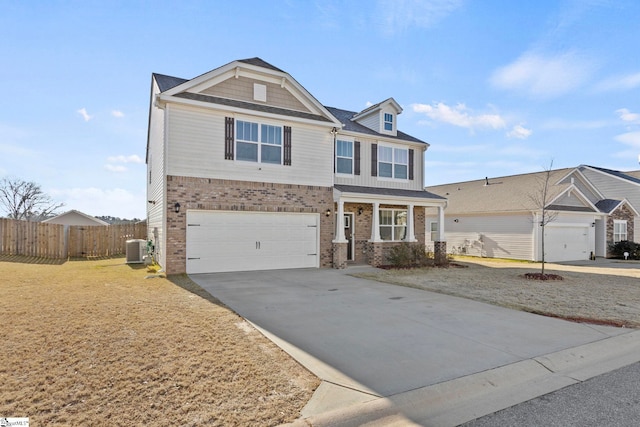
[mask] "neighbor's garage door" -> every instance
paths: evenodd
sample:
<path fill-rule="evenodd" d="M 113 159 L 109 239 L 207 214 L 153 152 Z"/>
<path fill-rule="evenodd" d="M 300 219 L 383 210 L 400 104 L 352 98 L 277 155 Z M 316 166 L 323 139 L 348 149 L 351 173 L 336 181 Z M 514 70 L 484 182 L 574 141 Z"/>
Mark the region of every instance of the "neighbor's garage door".
<path fill-rule="evenodd" d="M 318 214 L 291 213 L 261 213 L 209 211 L 187 211 L 186 256 L 186 271 L 191 274 L 200 273 L 316 267 L 319 267 L 318 244 L 318 234 L 319 218 Z"/>
<path fill-rule="evenodd" d="M 556 262 L 580 260 L 585 260 L 589 259 L 591 249 L 589 247 L 589 228 L 580 226 L 553 226 L 550 224 L 545 227 L 545 261 L 552 262 Z"/>

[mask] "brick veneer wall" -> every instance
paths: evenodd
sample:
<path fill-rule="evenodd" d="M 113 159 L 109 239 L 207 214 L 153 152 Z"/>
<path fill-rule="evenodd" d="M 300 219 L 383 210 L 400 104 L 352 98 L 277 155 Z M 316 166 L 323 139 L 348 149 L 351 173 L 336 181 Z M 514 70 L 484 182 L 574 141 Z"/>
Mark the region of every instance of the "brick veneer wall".
<path fill-rule="evenodd" d="M 627 224 L 627 241 L 634 241 L 634 221 L 635 217 L 633 213 L 626 204 L 620 207 L 620 208 L 613 212 L 611 214 L 607 219 L 607 229 L 606 234 L 607 245 L 613 244 L 614 220 L 626 220 Z"/>
<path fill-rule="evenodd" d="M 332 187 L 263 183 L 175 176 L 167 176 L 167 221 L 166 266 L 163 266 L 167 274 L 185 273 L 186 269 L 186 213 L 188 209 L 234 211 L 278 212 L 301 213 L 320 213 L 320 267 L 331 267 L 333 261 L 332 242 L 334 235 L 333 214 L 328 217 L 324 214 L 327 210 L 334 211 L 333 194 Z M 180 212 L 176 214 L 173 207 L 176 202 L 180 204 Z"/>

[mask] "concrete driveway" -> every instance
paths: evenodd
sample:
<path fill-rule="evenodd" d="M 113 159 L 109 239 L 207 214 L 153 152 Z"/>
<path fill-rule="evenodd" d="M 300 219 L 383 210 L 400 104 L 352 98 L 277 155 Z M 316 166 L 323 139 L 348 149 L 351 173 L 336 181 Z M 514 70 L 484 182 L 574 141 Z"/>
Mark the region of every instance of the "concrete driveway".
<path fill-rule="evenodd" d="M 195 282 L 253 324 L 323 380 L 313 407 L 306 410 L 308 415 L 380 397 L 389 397 L 582 345 L 599 341 L 629 332 L 625 329 L 579 324 L 508 309 L 460 298 L 356 278 L 348 275 L 359 267 L 344 270 L 312 269 L 206 274 L 190 276 Z"/>

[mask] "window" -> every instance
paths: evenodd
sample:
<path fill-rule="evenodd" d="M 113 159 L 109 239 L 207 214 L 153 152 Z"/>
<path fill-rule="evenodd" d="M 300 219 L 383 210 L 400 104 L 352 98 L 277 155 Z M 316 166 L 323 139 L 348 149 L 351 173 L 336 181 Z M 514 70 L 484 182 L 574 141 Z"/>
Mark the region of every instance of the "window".
<path fill-rule="evenodd" d="M 236 159 L 239 160 L 265 163 L 282 164 L 282 127 L 243 121 L 238 120 L 236 128 Z"/>
<path fill-rule="evenodd" d="M 384 130 L 387 131 L 393 131 L 393 114 L 388 113 L 384 113 Z"/>
<path fill-rule="evenodd" d="M 379 146 L 378 151 L 378 176 L 382 177 L 400 179 L 408 179 L 408 149 L 400 148 L 394 148 L 386 146 Z"/>
<path fill-rule="evenodd" d="M 384 209 L 380 209 L 379 213 L 380 217 L 380 236 L 382 240 L 389 241 L 399 241 L 404 240 L 406 236 L 407 216 L 407 210 Z"/>
<path fill-rule="evenodd" d="M 613 235 L 614 243 L 627 240 L 627 222 L 623 220 L 614 220 L 614 228 Z"/>
<path fill-rule="evenodd" d="M 336 172 L 342 174 L 353 174 L 353 142 L 341 140 L 336 140 Z"/>
<path fill-rule="evenodd" d="M 438 241 L 438 222 L 431 222 L 430 225 L 430 240 L 436 242 L 434 241 Z"/>

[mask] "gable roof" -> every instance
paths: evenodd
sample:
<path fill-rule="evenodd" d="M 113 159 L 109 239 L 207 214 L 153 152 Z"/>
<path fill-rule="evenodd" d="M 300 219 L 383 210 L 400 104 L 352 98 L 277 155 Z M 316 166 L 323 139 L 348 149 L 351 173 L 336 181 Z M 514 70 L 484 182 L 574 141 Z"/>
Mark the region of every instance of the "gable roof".
<path fill-rule="evenodd" d="M 608 169 L 597 167 L 586 165 L 582 165 L 580 166 L 588 168 L 622 179 L 636 184 L 640 184 L 640 177 L 634 176 L 640 171 L 630 172 L 624 172 Z"/>
<path fill-rule="evenodd" d="M 542 172 L 491 178 L 428 187 L 424 188 L 428 191 L 448 199 L 449 203 L 446 212 L 448 214 L 525 212 L 540 210 L 533 198 L 538 195 L 546 177 L 547 171 Z M 577 193 L 582 200 L 588 200 L 572 183 L 564 183 L 558 182 L 575 168 L 567 168 L 550 171 L 548 200 L 553 201 L 570 190 Z M 584 207 L 569 207 L 552 205 L 555 209 L 570 210 L 589 208 L 589 203 L 585 203 Z M 588 211 L 593 211 L 592 206 Z"/>
<path fill-rule="evenodd" d="M 183 99 L 186 103 L 199 104 L 213 104 L 232 109 L 252 110 L 256 112 L 290 117 L 308 121 L 322 122 L 334 126 L 340 124 L 322 104 L 291 76 L 282 70 L 257 57 L 245 59 L 236 60 L 191 79 L 186 79 L 154 73 L 152 77 L 156 82 L 160 91 L 158 98 L 162 103 L 170 100 Z M 287 91 L 303 105 L 306 111 L 273 106 L 257 102 L 251 102 L 247 100 L 239 100 L 202 93 L 202 91 L 234 77 L 247 77 L 275 84 Z"/>
<path fill-rule="evenodd" d="M 402 111 L 401 107 L 392 97 L 376 104 L 372 105 L 357 113 L 353 116 L 351 120 L 358 120 L 358 119 L 369 115 L 380 109 L 383 105 L 388 104 L 392 106 L 397 112 L 399 115 Z"/>
<path fill-rule="evenodd" d="M 47 219 L 42 221 L 44 223 L 58 223 L 58 221 L 64 221 L 65 218 L 73 218 L 74 216 L 79 217 L 91 223 L 95 223 L 95 225 L 103 225 L 105 226 L 110 224 L 102 220 L 84 213 L 77 210 L 70 210 L 68 211 L 53 217 Z M 78 225 L 83 225 L 82 223 Z"/>
<path fill-rule="evenodd" d="M 596 207 L 602 212 L 604 212 L 608 214 L 612 212 L 618 208 L 623 202 L 624 201 L 618 200 L 608 199 L 604 199 L 602 200 L 601 200 L 596 203 Z"/>
<path fill-rule="evenodd" d="M 326 109 L 343 124 L 342 130 L 351 132 L 355 132 L 374 136 L 382 138 L 386 138 L 412 142 L 429 145 L 428 143 L 412 136 L 398 130 L 396 135 L 383 134 L 369 128 L 351 119 L 359 113 L 327 106 Z"/>

